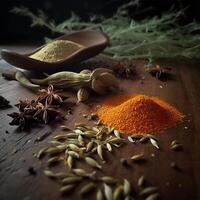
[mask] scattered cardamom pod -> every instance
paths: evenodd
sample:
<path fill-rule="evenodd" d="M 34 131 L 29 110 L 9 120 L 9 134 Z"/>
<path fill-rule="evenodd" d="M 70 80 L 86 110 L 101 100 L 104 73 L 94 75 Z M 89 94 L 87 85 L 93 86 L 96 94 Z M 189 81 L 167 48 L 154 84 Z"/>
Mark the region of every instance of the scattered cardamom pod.
<path fill-rule="evenodd" d="M 93 158 L 89 157 L 85 157 L 85 159 L 86 163 L 95 168 L 101 169 L 103 167 L 97 163 Z"/>
<path fill-rule="evenodd" d="M 123 191 L 123 187 L 124 186 L 120 185 L 117 187 L 116 188 L 113 193 L 113 200 L 118 200 L 122 199 L 124 190 Z"/>
<path fill-rule="evenodd" d="M 79 192 L 83 195 L 84 195 L 88 193 L 95 188 L 95 184 L 91 182 L 92 183 L 89 183 L 82 187 L 81 191 Z"/>
<path fill-rule="evenodd" d="M 113 199 L 113 195 L 111 187 L 104 183 L 104 192 L 106 199 L 107 200 L 112 200 Z"/>
<path fill-rule="evenodd" d="M 73 184 L 69 184 L 71 185 L 67 185 L 60 188 L 60 192 L 64 194 L 71 192 L 75 187 L 75 185 Z"/>
<path fill-rule="evenodd" d="M 140 193 L 140 196 L 149 196 L 149 195 L 154 193 L 158 191 L 158 188 L 156 187 L 154 187 L 150 186 L 152 187 L 147 187 L 143 189 Z"/>

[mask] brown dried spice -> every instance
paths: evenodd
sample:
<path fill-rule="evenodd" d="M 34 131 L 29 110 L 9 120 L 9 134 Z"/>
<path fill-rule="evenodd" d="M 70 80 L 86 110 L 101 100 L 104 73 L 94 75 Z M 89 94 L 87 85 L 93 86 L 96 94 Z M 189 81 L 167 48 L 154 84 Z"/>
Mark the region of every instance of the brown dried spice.
<path fill-rule="evenodd" d="M 149 69 L 148 70 L 149 73 L 154 77 L 160 80 L 162 80 L 162 79 L 167 77 L 167 76 L 171 75 L 171 68 L 169 67 L 161 67 L 160 65 L 156 65 L 156 66 Z"/>
<path fill-rule="evenodd" d="M 120 78 L 127 79 L 133 79 L 136 74 L 136 69 L 135 71 L 136 66 L 134 64 L 132 60 L 125 58 L 120 60 L 119 59 L 117 67 L 114 70 L 115 74 Z"/>
<path fill-rule="evenodd" d="M 54 92 L 54 88 L 53 85 L 49 85 L 47 89 L 41 89 L 40 92 L 41 93 L 37 99 L 37 101 L 44 104 L 53 105 L 60 105 L 64 102 L 62 101 L 68 98 L 67 96 L 63 94 L 62 90 L 55 90 Z"/>

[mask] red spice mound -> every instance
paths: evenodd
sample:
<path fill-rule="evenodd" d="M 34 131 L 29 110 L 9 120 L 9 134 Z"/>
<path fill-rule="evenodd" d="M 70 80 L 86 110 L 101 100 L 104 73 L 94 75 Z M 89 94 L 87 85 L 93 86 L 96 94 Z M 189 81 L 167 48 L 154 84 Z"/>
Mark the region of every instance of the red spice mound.
<path fill-rule="evenodd" d="M 136 133 L 140 134 L 151 133 L 155 133 L 160 132 L 166 129 L 174 126 L 182 120 L 183 116 L 176 108 L 170 105 L 166 102 L 155 97 L 151 97 L 144 95 L 128 95 L 126 96 L 113 96 L 108 98 L 102 102 L 101 106 L 97 109 L 97 114 L 102 122 L 109 127 L 112 127 L 126 134 L 131 134 Z"/>

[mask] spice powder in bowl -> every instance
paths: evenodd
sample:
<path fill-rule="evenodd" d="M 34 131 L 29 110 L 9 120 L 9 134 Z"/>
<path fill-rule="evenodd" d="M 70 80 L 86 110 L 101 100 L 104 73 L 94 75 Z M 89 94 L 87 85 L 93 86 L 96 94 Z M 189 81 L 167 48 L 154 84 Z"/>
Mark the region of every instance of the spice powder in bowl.
<path fill-rule="evenodd" d="M 166 129 L 174 126 L 178 123 L 182 121 L 183 115 L 174 107 L 170 105 L 166 102 L 160 99 L 155 97 L 151 97 L 144 95 L 121 95 L 117 96 L 113 96 L 105 99 L 97 110 L 97 114 L 100 120 L 106 125 L 114 128 L 120 131 L 125 134 L 129 135 L 135 133 L 142 134 L 162 132 Z"/>
<path fill-rule="evenodd" d="M 31 58 L 45 62 L 50 62 L 48 63 L 55 62 L 56 62 L 68 57 L 78 50 L 82 48 L 83 48 L 83 46 L 77 43 L 71 41 L 65 40 L 56 40 L 54 41 L 49 43 L 41 49 L 35 53 L 30 56 L 30 58 Z"/>

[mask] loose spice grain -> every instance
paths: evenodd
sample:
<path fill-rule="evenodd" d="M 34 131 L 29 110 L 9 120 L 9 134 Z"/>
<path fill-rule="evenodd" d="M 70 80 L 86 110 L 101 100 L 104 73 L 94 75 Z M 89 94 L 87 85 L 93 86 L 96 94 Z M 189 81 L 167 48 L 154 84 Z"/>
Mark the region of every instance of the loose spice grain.
<path fill-rule="evenodd" d="M 74 42 L 66 40 L 57 40 L 48 44 L 38 51 L 30 56 L 30 58 L 31 58 L 42 61 L 49 62 L 54 62 L 59 61 L 69 56 L 79 49 L 83 48 L 83 46 Z"/>

